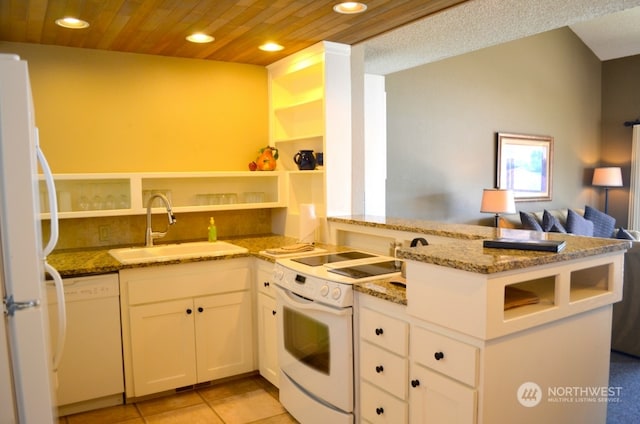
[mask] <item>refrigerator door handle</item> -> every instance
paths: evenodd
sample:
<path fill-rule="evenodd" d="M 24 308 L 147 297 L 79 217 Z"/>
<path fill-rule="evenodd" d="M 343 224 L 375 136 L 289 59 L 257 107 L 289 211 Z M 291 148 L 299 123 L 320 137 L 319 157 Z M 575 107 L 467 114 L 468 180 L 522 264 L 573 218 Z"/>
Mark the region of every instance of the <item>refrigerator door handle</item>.
<path fill-rule="evenodd" d="M 53 279 L 57 297 L 58 321 L 58 329 L 57 334 L 58 334 L 53 361 L 53 370 L 57 371 L 59 365 L 62 357 L 66 336 L 66 309 L 64 291 L 64 284 L 60 275 L 57 270 L 45 261 L 44 266 L 45 272 L 49 274 Z"/>
<path fill-rule="evenodd" d="M 39 135 L 38 128 L 35 128 L 35 135 L 37 158 L 41 166 L 48 193 L 49 206 L 50 212 L 51 232 L 49 240 L 46 247 L 44 249 L 44 257 L 48 256 L 53 250 L 58 240 L 59 231 L 58 226 L 58 211 L 55 184 L 52 173 L 45 156 L 40 147 L 39 142 Z"/>

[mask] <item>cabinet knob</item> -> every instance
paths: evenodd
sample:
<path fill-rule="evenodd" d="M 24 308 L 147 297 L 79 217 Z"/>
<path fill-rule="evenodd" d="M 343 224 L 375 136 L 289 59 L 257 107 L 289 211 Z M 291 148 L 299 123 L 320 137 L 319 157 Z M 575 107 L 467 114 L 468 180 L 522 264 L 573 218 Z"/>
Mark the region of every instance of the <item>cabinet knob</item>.
<path fill-rule="evenodd" d="M 411 386 L 414 388 L 418 387 L 420 385 L 420 381 L 416 379 L 417 380 L 412 380 L 411 382 Z"/>
<path fill-rule="evenodd" d="M 375 369 L 377 373 L 382 373 L 384 370 L 383 366 L 381 365 L 377 366 L 376 365 Z"/>
<path fill-rule="evenodd" d="M 434 357 L 435 359 L 439 361 L 440 360 L 444 358 L 444 353 L 442 352 L 435 352 Z"/>
<path fill-rule="evenodd" d="M 274 310 L 272 310 L 272 315 L 276 316 L 274 315 L 276 315 L 276 311 Z"/>
<path fill-rule="evenodd" d="M 202 307 L 198 307 L 198 312 L 202 313 L 204 310 Z"/>
<path fill-rule="evenodd" d="M 376 407 L 376 414 L 378 415 L 382 415 L 384 413 L 384 409 L 382 407 L 378 407 L 377 409 Z"/>
<path fill-rule="evenodd" d="M 383 334 L 383 329 L 381 328 L 376 328 L 375 330 L 375 334 L 378 335 L 378 336 Z"/>
<path fill-rule="evenodd" d="M 186 311 L 186 312 L 188 315 L 192 313 L 192 309 L 188 308 Z"/>
<path fill-rule="evenodd" d="M 265 287 L 269 287 L 270 285 L 271 284 L 267 281 L 265 281 L 264 283 L 263 281 L 263 286 Z"/>

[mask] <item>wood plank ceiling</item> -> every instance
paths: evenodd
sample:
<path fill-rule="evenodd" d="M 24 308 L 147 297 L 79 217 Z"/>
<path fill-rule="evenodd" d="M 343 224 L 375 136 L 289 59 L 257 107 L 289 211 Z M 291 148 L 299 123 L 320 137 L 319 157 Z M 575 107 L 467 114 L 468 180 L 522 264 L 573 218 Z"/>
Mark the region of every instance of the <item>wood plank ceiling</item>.
<path fill-rule="evenodd" d="M 333 7 L 339 0 L 82 0 L 0 0 L 0 41 L 32 43 L 223 61 L 260 65 L 267 65 L 322 40 L 332 41 L 352 45 L 468 0 L 362 0 L 368 7 L 365 13 L 354 15 L 342 15 L 334 12 Z M 58 27 L 53 21 L 69 15 L 90 22 L 88 29 L 74 30 Z M 186 35 L 194 32 L 205 32 L 215 37 L 215 42 L 208 44 L 194 44 L 185 40 Z M 282 51 L 269 53 L 261 51 L 257 47 L 267 41 L 274 41 L 286 47 Z"/>

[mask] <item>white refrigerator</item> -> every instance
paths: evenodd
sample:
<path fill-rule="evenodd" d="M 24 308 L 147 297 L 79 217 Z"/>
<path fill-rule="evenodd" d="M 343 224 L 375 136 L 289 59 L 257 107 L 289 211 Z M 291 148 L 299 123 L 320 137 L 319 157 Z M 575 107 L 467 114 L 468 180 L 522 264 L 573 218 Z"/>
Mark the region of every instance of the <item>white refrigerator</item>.
<path fill-rule="evenodd" d="M 59 274 L 46 261 L 47 255 L 53 250 L 58 236 L 56 192 L 48 165 L 39 147 L 27 63 L 15 55 L 0 54 L 0 294 L 3 300 L 3 313 L 0 322 L 0 423 L 50 423 L 56 420 L 55 383 L 55 370 L 60 359 L 64 342 L 64 292 Z M 55 281 L 59 307 L 58 346 L 50 347 L 45 281 L 46 273 Z M 45 237 L 46 244 L 44 248 L 40 220 L 38 163 L 47 183 L 47 200 L 51 214 L 51 234 Z"/>

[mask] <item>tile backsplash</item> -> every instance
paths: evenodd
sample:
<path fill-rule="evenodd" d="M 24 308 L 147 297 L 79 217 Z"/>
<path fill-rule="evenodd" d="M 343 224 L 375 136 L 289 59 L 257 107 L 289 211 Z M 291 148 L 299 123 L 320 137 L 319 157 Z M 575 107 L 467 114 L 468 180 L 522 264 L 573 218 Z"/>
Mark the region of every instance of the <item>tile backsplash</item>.
<path fill-rule="evenodd" d="M 146 215 L 133 215 L 123 216 L 65 219 L 59 221 L 60 236 L 55 250 L 80 248 L 143 245 L 145 237 Z M 219 238 L 247 235 L 268 234 L 272 232 L 271 209 L 251 209 L 246 210 L 182 213 L 175 214 L 178 222 L 170 227 L 166 237 L 156 240 L 156 243 L 178 242 L 183 241 L 206 240 L 210 216 L 215 218 Z M 152 226 L 155 231 L 164 231 L 167 225 L 167 218 L 165 213 L 152 215 Z M 50 220 L 42 220 L 42 226 L 43 236 L 46 241 L 50 232 Z"/>

